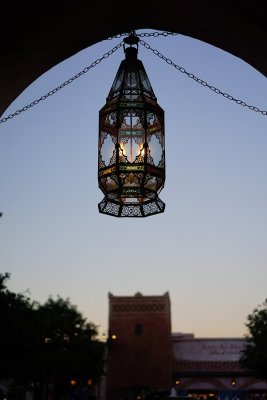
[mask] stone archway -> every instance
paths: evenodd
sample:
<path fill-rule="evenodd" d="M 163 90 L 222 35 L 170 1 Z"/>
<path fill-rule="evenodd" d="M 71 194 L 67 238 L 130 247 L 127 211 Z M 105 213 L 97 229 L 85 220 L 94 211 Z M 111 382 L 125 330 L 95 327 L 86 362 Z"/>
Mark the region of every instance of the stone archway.
<path fill-rule="evenodd" d="M 77 1 L 67 0 L 63 3 L 46 1 L 42 6 L 32 0 L 25 2 L 5 2 L 1 7 L 1 26 L 0 99 L 0 116 L 25 88 L 41 75 L 57 64 L 89 46 L 116 34 L 130 31 L 134 29 L 151 29 L 175 32 L 203 41 L 220 48 L 242 59 L 267 77 L 267 5 L 256 1 L 246 4 L 242 1 L 230 1 L 216 2 L 208 0 L 202 2 L 190 0 L 184 2 L 169 0 L 162 2 L 136 0 L 134 3 L 116 2 L 95 2 L 93 9 L 90 1 Z"/>

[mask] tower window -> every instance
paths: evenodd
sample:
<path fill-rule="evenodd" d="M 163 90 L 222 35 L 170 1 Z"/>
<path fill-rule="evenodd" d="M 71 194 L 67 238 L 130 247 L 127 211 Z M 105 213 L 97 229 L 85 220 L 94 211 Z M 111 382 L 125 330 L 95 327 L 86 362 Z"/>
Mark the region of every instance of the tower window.
<path fill-rule="evenodd" d="M 143 332 L 143 325 L 141 324 L 136 324 L 135 327 L 135 334 L 137 335 L 141 335 Z"/>

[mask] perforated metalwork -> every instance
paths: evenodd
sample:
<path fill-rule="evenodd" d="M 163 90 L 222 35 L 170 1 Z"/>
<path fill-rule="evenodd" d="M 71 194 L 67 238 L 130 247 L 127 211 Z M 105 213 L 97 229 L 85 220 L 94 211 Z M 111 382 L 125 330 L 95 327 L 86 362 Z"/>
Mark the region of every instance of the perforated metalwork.
<path fill-rule="evenodd" d="M 151 85 L 141 61 L 137 59 L 137 49 L 129 46 L 125 51 L 126 58 L 121 62 L 105 104 L 99 113 L 99 151 L 98 174 L 99 186 L 105 196 L 99 205 L 99 212 L 105 214 L 118 217 L 145 217 L 164 212 L 165 205 L 158 195 L 164 186 L 165 178 L 164 115 L 163 109 L 159 106 Z"/>

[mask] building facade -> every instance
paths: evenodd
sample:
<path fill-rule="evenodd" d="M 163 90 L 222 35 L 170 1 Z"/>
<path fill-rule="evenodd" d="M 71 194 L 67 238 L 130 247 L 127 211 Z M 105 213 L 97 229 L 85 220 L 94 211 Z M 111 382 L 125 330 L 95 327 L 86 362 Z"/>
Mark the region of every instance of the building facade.
<path fill-rule="evenodd" d="M 114 296 L 109 293 L 109 329 L 106 388 L 107 392 L 107 400 L 114 400 L 131 398 L 142 393 L 158 389 L 158 388 L 169 389 L 172 382 L 172 349 L 171 334 L 170 301 L 168 292 L 161 296 L 144 296 L 137 292 L 134 296 Z"/>
<path fill-rule="evenodd" d="M 250 376 L 248 372 L 241 368 L 239 363 L 240 353 L 244 347 L 245 343 L 245 339 L 239 338 L 195 338 L 193 334 L 177 334 L 172 334 L 173 362 L 173 376 L 178 395 L 185 396 L 195 396 L 202 400 L 228 400 L 247 399 L 260 400 L 267 399 L 267 386 L 266 382 L 260 381 Z"/>
<path fill-rule="evenodd" d="M 192 396 L 202 400 L 267 400 L 267 383 L 251 377 L 248 372 L 242 369 L 239 363 L 240 354 L 245 344 L 245 338 L 195 338 L 193 334 L 171 333 L 171 306 L 168 292 L 160 296 L 143 296 L 140 292 L 132 296 L 115 296 L 109 293 L 109 336 L 107 344 L 106 389 L 105 400 L 116 400 L 169 398 L 171 391 L 175 389 L 178 396 Z M 152 393 L 157 396 L 147 397 Z"/>

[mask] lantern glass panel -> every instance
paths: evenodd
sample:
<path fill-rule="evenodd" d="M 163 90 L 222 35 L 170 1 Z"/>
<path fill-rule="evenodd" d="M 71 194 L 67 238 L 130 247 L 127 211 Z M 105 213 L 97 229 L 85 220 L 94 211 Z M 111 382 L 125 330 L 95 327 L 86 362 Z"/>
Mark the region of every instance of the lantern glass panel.
<path fill-rule="evenodd" d="M 114 80 L 113 84 L 111 88 L 110 93 L 112 93 L 116 94 L 120 89 L 123 82 L 124 75 L 124 71 L 120 69 L 119 70 Z"/>
<path fill-rule="evenodd" d="M 154 96 L 153 90 L 147 75 L 146 74 L 143 70 L 144 69 L 140 68 L 140 74 L 141 80 L 144 90 L 146 93 L 147 96 L 149 93 L 153 93 Z"/>
<path fill-rule="evenodd" d="M 144 130 L 140 121 L 140 119 L 135 112 L 129 111 L 124 117 L 118 133 L 118 139 L 120 146 L 121 153 L 125 156 L 128 162 L 133 163 L 136 159 L 136 157 L 140 155 L 143 149 L 144 137 Z"/>
<path fill-rule="evenodd" d="M 107 166 L 110 164 L 113 154 L 115 150 L 115 146 L 113 141 L 111 135 L 107 134 L 102 135 L 104 136 L 103 142 L 101 148 L 101 155 L 103 163 Z"/>
<path fill-rule="evenodd" d="M 149 146 L 150 154 L 153 160 L 154 165 L 157 166 L 158 166 L 162 158 L 163 154 L 163 150 L 159 137 L 154 134 L 153 134 L 149 142 Z"/>
<path fill-rule="evenodd" d="M 116 176 L 108 176 L 104 178 L 102 178 L 101 182 L 102 184 L 108 192 L 112 191 L 118 188 L 119 187 L 117 181 Z"/>

